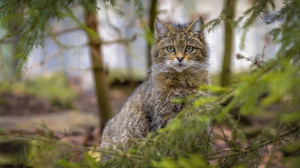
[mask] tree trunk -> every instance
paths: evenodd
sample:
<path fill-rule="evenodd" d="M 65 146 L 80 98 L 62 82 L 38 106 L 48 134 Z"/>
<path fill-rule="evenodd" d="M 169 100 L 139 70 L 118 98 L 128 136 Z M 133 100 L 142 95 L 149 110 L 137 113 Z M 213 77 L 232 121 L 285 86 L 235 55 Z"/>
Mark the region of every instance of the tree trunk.
<path fill-rule="evenodd" d="M 224 9 L 228 9 L 228 12 L 225 19 L 225 24 L 224 41 L 225 45 L 224 49 L 223 62 L 221 76 L 221 86 L 228 86 L 231 82 L 231 68 L 232 56 L 232 52 L 234 48 L 234 29 L 232 25 L 232 23 L 234 19 L 235 14 L 235 10 L 236 0 L 225 0 Z"/>
<path fill-rule="evenodd" d="M 106 123 L 112 116 L 113 115 L 110 103 L 109 96 L 109 89 L 107 81 L 104 67 L 103 62 L 101 50 L 101 44 L 100 39 L 99 37 L 95 37 L 88 33 L 87 33 L 89 41 L 89 46 L 91 54 L 92 68 L 95 84 L 95 89 L 97 97 L 97 101 L 99 109 L 100 127 L 100 135 Z M 97 15 L 95 14 L 90 14 L 85 17 L 85 22 L 86 26 L 96 32 L 98 32 L 98 22 Z"/>
<path fill-rule="evenodd" d="M 149 18 L 149 26 L 151 33 L 154 33 L 154 23 L 157 16 L 157 0 L 152 0 L 150 9 Z M 153 45 L 148 43 L 147 50 L 147 64 L 148 68 L 150 68 L 152 63 L 151 52 L 151 46 Z"/>

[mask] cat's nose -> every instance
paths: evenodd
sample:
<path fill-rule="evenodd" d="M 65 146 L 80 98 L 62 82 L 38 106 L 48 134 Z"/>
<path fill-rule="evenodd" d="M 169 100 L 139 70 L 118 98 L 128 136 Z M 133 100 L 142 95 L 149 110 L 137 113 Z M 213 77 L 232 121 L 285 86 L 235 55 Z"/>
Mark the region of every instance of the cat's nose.
<path fill-rule="evenodd" d="M 177 59 L 179 62 L 183 62 L 181 61 L 185 58 L 183 57 L 177 57 Z"/>

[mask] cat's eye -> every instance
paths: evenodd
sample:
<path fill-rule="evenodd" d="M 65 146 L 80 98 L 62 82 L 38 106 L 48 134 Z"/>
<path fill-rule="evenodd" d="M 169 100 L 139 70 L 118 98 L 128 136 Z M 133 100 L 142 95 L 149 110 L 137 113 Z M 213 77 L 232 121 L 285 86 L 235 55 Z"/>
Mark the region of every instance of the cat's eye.
<path fill-rule="evenodd" d="M 167 49 L 167 51 L 171 53 L 175 51 L 175 47 L 171 46 L 169 46 L 165 49 Z"/>
<path fill-rule="evenodd" d="M 189 52 L 193 52 L 194 48 L 193 46 L 187 46 L 185 49 L 185 51 L 191 53 Z"/>

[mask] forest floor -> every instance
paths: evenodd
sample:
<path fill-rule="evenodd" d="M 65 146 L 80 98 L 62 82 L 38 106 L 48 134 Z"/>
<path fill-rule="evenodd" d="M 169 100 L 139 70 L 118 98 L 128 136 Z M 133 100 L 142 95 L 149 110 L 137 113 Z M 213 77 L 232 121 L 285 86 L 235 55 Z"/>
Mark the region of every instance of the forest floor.
<path fill-rule="evenodd" d="M 33 134 L 39 134 L 42 132 L 46 131 L 45 128 L 53 131 L 54 135 L 58 138 L 65 137 L 61 140 L 74 145 L 95 146 L 99 145 L 100 141 L 98 133 L 99 131 L 98 123 L 99 123 L 97 102 L 95 94 L 86 94 L 80 93 L 72 103 L 71 108 L 52 105 L 44 99 L 25 94 L 7 93 L 0 93 L 1 98 L 0 107 L 0 129 L 13 132 L 18 131 L 24 131 Z M 136 84 L 130 86 L 126 85 L 113 88 L 110 91 L 110 96 L 111 104 L 114 114 L 118 112 L 130 94 L 130 93 L 136 86 Z M 67 132 L 67 136 L 65 136 L 65 132 Z"/>

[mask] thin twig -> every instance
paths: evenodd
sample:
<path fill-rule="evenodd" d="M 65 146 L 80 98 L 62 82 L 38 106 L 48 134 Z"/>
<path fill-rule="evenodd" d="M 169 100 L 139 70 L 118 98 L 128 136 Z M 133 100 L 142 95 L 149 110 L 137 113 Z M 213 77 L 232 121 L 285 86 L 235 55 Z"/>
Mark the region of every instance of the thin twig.
<path fill-rule="evenodd" d="M 236 152 L 232 152 L 234 150 L 226 150 L 222 152 L 231 152 L 233 153 L 226 154 L 228 155 L 224 155 L 210 156 L 215 154 L 209 154 L 205 156 L 207 156 L 206 159 L 211 160 L 224 158 L 228 157 L 232 157 L 238 155 L 244 154 L 258 149 L 265 146 L 270 144 L 277 140 L 278 138 L 279 137 L 273 137 L 266 140 L 258 146 L 256 147 L 249 146 L 244 149 L 240 150 Z M 285 137 L 286 136 L 295 132 L 299 130 L 299 127 L 295 127 L 293 128 L 292 128 L 288 131 L 287 132 L 280 135 L 279 138 Z"/>
<path fill-rule="evenodd" d="M 54 32 L 51 31 L 44 35 L 47 37 L 50 37 L 54 35 L 57 36 L 58 36 L 69 33 L 76 31 L 83 30 L 79 27 L 75 27 L 73 28 L 65 29 L 60 31 Z"/>
<path fill-rule="evenodd" d="M 135 41 L 137 37 L 137 34 L 135 34 L 130 38 L 122 38 L 114 40 L 108 41 L 101 41 L 100 43 L 103 45 L 109 45 L 118 43 L 119 44 L 127 44 L 127 43 Z"/>
<path fill-rule="evenodd" d="M 35 157 L 48 147 L 53 144 L 54 144 L 59 141 L 66 137 L 68 134 L 65 132 L 64 136 L 58 139 L 59 140 L 53 139 L 51 139 L 51 142 L 45 145 L 39 150 L 28 160 L 26 162 L 24 165 L 24 168 L 25 168 L 32 162 Z"/>
<path fill-rule="evenodd" d="M 211 135 L 214 129 L 215 125 L 216 122 L 214 120 L 212 128 L 211 128 L 207 141 L 206 145 L 207 143 L 207 151 L 209 147 L 210 138 L 211 140 Z"/>

